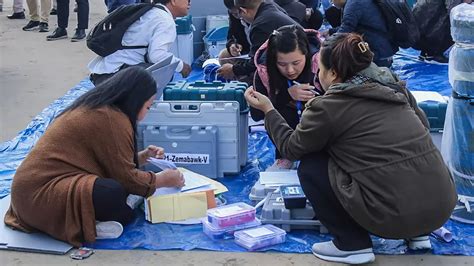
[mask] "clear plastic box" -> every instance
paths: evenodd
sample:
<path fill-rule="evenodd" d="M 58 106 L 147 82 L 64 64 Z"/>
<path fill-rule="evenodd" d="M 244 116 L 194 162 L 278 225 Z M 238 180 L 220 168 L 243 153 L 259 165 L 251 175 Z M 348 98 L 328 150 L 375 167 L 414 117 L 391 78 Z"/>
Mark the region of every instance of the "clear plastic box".
<path fill-rule="evenodd" d="M 262 222 L 258 219 L 256 219 L 248 223 L 232 226 L 222 228 L 213 226 L 213 225 L 206 220 L 205 219 L 202 221 L 203 227 L 203 232 L 212 239 L 214 240 L 225 239 L 229 239 L 234 237 L 234 232 L 240 230 L 247 229 L 253 227 L 260 226 Z"/>
<path fill-rule="evenodd" d="M 220 228 L 237 225 L 250 222 L 254 220 L 256 216 L 256 212 L 255 208 L 243 202 L 239 202 L 214 208 L 207 211 L 207 216 L 209 224 L 210 222 L 214 227 L 218 227 Z"/>
<path fill-rule="evenodd" d="M 286 232 L 283 230 L 271 224 L 267 224 L 259 227 L 238 231 L 234 233 L 235 241 L 238 245 L 245 247 L 247 250 L 252 251 L 265 247 L 285 242 L 286 238 Z"/>

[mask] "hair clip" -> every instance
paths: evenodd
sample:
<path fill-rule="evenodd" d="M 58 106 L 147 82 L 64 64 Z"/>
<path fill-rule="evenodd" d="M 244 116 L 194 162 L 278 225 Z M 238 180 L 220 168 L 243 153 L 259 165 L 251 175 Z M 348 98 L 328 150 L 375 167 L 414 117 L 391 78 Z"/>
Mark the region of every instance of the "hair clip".
<path fill-rule="evenodd" d="M 272 34 L 270 34 L 275 36 L 279 34 L 280 32 L 277 30 L 273 30 Z"/>
<path fill-rule="evenodd" d="M 367 42 L 362 42 L 362 41 L 357 44 L 359 49 L 362 52 L 360 53 L 364 53 L 368 51 L 369 46 Z"/>

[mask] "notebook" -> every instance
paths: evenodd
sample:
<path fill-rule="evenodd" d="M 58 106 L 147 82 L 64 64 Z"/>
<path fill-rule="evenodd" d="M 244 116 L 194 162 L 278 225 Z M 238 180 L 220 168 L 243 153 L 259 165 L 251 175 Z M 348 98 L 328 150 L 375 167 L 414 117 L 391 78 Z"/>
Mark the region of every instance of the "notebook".
<path fill-rule="evenodd" d="M 43 233 L 38 232 L 32 233 L 25 233 L 21 231 L 14 230 L 4 224 L 2 219 L 0 227 L 0 250 L 4 249 L 6 250 L 23 251 L 39 253 L 43 253 L 61 255 L 65 254 L 73 247 L 67 243 L 55 239 Z M 10 195 L 0 200 L 0 217 L 3 218 L 9 207 L 10 203 Z"/>
<path fill-rule="evenodd" d="M 168 83 L 172 81 L 175 71 L 180 61 L 178 61 L 171 63 L 173 56 L 171 56 L 147 68 L 151 75 L 154 79 L 156 83 L 157 87 L 157 99 L 161 98 L 164 89 Z"/>

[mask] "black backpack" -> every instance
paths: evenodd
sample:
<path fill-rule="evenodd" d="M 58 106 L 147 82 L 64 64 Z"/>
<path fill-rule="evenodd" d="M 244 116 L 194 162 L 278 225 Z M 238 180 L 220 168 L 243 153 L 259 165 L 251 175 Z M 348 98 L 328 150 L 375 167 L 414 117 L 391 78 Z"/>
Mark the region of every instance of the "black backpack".
<path fill-rule="evenodd" d="M 109 14 L 102 20 L 96 24 L 92 30 L 88 34 L 86 43 L 88 48 L 100 56 L 104 57 L 122 49 L 134 49 L 147 48 L 149 45 L 135 46 L 123 46 L 122 43 L 123 36 L 128 28 L 143 15 L 154 7 L 156 7 L 165 10 L 163 6 L 159 5 L 155 5 L 147 3 L 140 4 L 124 5 L 119 7 Z"/>
<path fill-rule="evenodd" d="M 393 43 L 402 48 L 406 48 L 413 47 L 420 37 L 420 33 L 415 20 L 412 12 L 405 0 L 374 0 L 377 5 L 380 9 L 384 18 Z"/>

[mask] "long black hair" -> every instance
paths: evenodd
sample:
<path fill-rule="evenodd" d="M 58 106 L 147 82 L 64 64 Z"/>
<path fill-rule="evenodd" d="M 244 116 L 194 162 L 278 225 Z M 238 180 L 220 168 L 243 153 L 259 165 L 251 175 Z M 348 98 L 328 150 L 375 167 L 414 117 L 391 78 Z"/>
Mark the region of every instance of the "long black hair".
<path fill-rule="evenodd" d="M 307 36 L 303 29 L 299 26 L 295 25 L 287 25 L 281 27 L 273 32 L 269 38 L 266 59 L 266 63 L 268 74 L 270 90 L 270 96 L 273 97 L 280 92 L 280 88 L 283 86 L 287 86 L 287 80 L 280 72 L 277 67 L 277 53 L 289 53 L 299 49 L 305 56 L 305 66 L 299 77 L 309 80 L 312 76 L 311 67 L 312 54 L 310 52 L 309 44 Z"/>
<path fill-rule="evenodd" d="M 151 98 L 156 92 L 156 83 L 152 76 L 143 67 L 133 66 L 120 71 L 112 77 L 101 83 L 95 88 L 82 95 L 77 99 L 67 108 L 60 115 L 81 107 L 95 109 L 108 106 L 119 110 L 125 114 L 130 120 L 134 134 L 134 162 L 138 165 L 136 137 L 138 115 L 145 102 Z"/>

